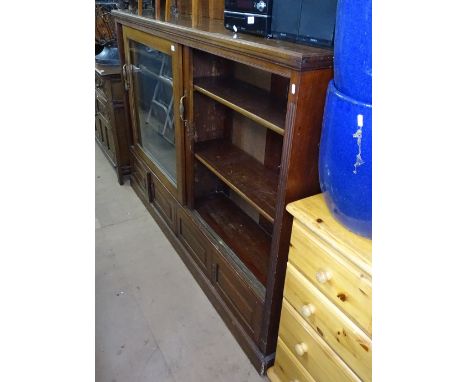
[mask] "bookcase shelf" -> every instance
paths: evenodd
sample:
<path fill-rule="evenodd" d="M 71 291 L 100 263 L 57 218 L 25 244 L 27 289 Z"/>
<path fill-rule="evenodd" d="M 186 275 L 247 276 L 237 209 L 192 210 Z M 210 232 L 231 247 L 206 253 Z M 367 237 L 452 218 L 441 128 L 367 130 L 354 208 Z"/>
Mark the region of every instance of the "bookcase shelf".
<path fill-rule="evenodd" d="M 245 200 L 270 222 L 274 222 L 278 181 L 278 175 L 264 166 L 249 155 L 229 142 L 221 139 L 197 143 L 195 149 L 195 157 L 202 163 L 212 172 Z"/>
<path fill-rule="evenodd" d="M 268 92 L 259 88 L 239 80 L 232 78 L 207 77 L 195 79 L 194 88 L 195 90 L 217 101 L 265 127 L 272 130 L 281 135 L 284 135 L 284 131 L 286 111 L 286 103 L 274 97 Z"/>
<path fill-rule="evenodd" d="M 268 261 L 271 243 L 271 237 L 256 223 L 234 203 L 222 193 L 218 193 L 200 198 L 196 201 L 195 209 L 210 227 L 226 244 L 236 255 L 242 262 L 264 286 L 266 285 Z"/>

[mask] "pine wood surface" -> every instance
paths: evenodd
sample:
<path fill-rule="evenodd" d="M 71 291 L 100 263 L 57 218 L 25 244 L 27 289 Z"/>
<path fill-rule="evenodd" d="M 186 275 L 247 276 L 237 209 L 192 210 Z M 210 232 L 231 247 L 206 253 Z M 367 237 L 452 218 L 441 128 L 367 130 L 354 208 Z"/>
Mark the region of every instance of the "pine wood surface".
<path fill-rule="evenodd" d="M 266 275 L 271 243 L 271 237 L 264 231 L 229 199 L 221 194 L 198 199 L 196 202 L 196 210 L 208 224 L 232 250 L 263 285 L 266 285 Z"/>
<path fill-rule="evenodd" d="M 278 185 L 278 175 L 273 171 L 268 169 L 249 155 L 226 140 L 213 140 L 204 142 L 197 143 L 195 147 L 195 157 L 205 165 L 227 184 L 231 188 L 251 205 L 258 210 L 258 212 L 273 223 L 276 205 L 276 197 Z"/>
<path fill-rule="evenodd" d="M 314 196 L 297 201 L 288 205 L 286 209 L 298 220 L 311 231 L 321 238 L 325 243 L 338 251 L 343 256 L 355 264 L 370 276 L 372 273 L 372 241 L 361 236 L 355 234 L 348 230 L 334 218 L 326 205 L 323 194 L 319 194 Z"/>
<path fill-rule="evenodd" d="M 293 353 L 295 358 L 310 374 L 315 379 L 320 382 L 335 381 L 345 382 L 346 381 L 360 382 L 360 380 L 344 362 L 324 341 L 316 332 L 312 330 L 309 326 L 287 301 L 283 299 L 279 336 L 289 350 Z M 305 344 L 308 350 L 302 355 L 297 354 L 295 348 L 299 344 Z"/>
<path fill-rule="evenodd" d="M 284 296 L 294 309 L 298 312 L 311 328 L 317 332 L 330 346 L 350 367 L 361 378 L 365 381 L 371 381 L 372 377 L 372 343 L 370 338 L 361 330 L 327 298 L 315 287 L 307 280 L 308 279 L 289 262 L 287 269 Z M 302 308 L 305 306 L 312 306 L 316 311 L 309 315 L 303 313 Z"/>
<path fill-rule="evenodd" d="M 234 110 L 281 135 L 284 135 L 284 131 L 286 111 L 286 103 L 275 98 L 268 92 L 259 88 L 233 78 L 226 78 L 209 77 L 205 78 L 197 78 L 194 83 L 194 88 L 198 91 Z"/>
<path fill-rule="evenodd" d="M 293 382 L 297 381 L 304 382 L 316 382 L 314 379 L 297 360 L 293 354 L 287 348 L 283 341 L 279 337 L 276 353 L 274 366 L 268 370 L 267 375 L 272 382 Z"/>
<path fill-rule="evenodd" d="M 370 337 L 372 334 L 372 290 L 370 278 L 353 264 L 319 241 L 301 222 L 294 220 L 289 255 L 289 261 L 298 269 L 325 295 L 337 306 L 357 323 Z M 317 276 L 318 272 L 328 272 L 331 279 L 323 283 L 318 281 Z"/>

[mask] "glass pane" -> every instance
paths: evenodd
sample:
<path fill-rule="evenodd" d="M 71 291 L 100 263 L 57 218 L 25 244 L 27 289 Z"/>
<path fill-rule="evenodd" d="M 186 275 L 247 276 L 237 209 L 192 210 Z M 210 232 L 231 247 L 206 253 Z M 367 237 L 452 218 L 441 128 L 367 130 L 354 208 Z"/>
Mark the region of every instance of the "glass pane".
<path fill-rule="evenodd" d="M 137 113 L 140 144 L 150 157 L 175 185 L 176 182 L 176 167 L 175 130 L 173 107 L 173 90 L 172 57 L 134 41 L 129 41 L 130 50 L 133 64 L 132 70 L 135 98 Z"/>

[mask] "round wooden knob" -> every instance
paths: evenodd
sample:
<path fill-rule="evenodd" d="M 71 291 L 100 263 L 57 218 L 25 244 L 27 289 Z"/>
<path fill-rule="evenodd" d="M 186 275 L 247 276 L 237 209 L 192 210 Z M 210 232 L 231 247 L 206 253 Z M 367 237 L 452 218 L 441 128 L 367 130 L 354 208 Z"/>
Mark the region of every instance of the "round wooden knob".
<path fill-rule="evenodd" d="M 308 305 L 303 305 L 301 308 L 301 312 L 304 317 L 309 317 L 313 314 L 314 314 L 316 310 L 315 306 L 311 304 L 306 304 Z"/>
<path fill-rule="evenodd" d="M 304 343 L 298 343 L 300 344 L 296 344 L 294 348 L 296 353 L 298 356 L 302 356 L 307 352 L 308 348 L 306 344 Z"/>
<path fill-rule="evenodd" d="M 319 270 L 316 274 L 316 279 L 319 283 L 323 284 L 330 280 L 332 277 L 331 273 L 325 270 Z"/>

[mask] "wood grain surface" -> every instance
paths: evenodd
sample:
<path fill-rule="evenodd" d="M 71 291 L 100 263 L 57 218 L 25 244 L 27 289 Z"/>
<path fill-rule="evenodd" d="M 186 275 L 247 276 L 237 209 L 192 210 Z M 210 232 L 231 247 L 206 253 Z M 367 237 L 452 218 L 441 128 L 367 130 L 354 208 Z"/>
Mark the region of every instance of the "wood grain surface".
<path fill-rule="evenodd" d="M 264 231 L 248 216 L 244 213 L 228 198 L 222 194 L 218 194 L 196 200 L 196 209 L 201 216 L 231 249 L 264 286 L 266 282 L 266 274 L 271 241 L 270 236 Z"/>
<path fill-rule="evenodd" d="M 276 204 L 276 198 L 278 183 L 278 175 L 273 171 L 268 169 L 249 155 L 226 140 L 215 140 L 197 143 L 195 147 L 195 157 L 199 160 L 227 184 L 229 187 L 235 191 L 259 212 L 259 213 L 273 223 Z"/>

